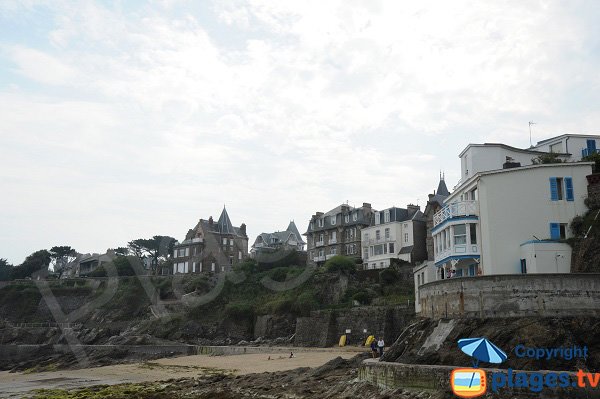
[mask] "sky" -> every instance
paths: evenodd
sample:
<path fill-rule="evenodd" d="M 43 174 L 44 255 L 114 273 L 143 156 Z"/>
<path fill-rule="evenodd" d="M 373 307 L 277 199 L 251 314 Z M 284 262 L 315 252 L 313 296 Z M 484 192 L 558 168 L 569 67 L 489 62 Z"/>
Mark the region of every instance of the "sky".
<path fill-rule="evenodd" d="M 344 202 L 357 207 L 368 201 L 377 209 L 417 202 L 423 209 L 429 193 L 436 189 L 441 169 L 451 190 L 459 178 L 459 152 L 469 143 L 500 142 L 524 148 L 529 146 L 528 121 L 534 121 L 533 142 L 565 133 L 599 134 L 600 126 L 600 1 L 403 1 L 353 0 L 113 1 L 4 1 L 0 2 L 0 257 L 18 265 L 33 251 L 68 244 L 83 253 L 103 252 L 137 238 L 166 234 L 181 240 L 200 218 L 218 217 L 225 204 L 234 226 L 246 223 L 251 244 L 258 233 L 285 229 L 292 219 L 303 233 L 312 214 L 327 211 Z"/>

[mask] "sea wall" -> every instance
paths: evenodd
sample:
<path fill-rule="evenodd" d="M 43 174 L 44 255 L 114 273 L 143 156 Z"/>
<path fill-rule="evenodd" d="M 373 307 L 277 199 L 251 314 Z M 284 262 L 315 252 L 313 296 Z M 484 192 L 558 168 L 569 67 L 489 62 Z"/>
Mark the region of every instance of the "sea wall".
<path fill-rule="evenodd" d="M 353 345 L 363 343 L 368 335 L 383 336 L 386 342 L 394 342 L 397 337 L 410 319 L 415 316 L 412 308 L 395 306 L 369 306 L 341 310 L 313 311 L 309 317 L 301 317 L 296 320 L 295 346 L 308 346 L 327 347 L 337 343 L 341 335 L 347 335 L 347 344 Z"/>
<path fill-rule="evenodd" d="M 420 316 L 436 319 L 454 317 L 481 318 L 539 316 L 572 316 L 577 315 L 600 316 L 600 274 L 539 274 L 503 275 L 455 278 L 432 282 L 421 286 L 419 290 Z"/>
<path fill-rule="evenodd" d="M 381 388 L 391 390 L 401 388 L 408 390 L 423 391 L 440 391 L 447 392 L 448 396 L 452 395 L 450 384 L 451 371 L 457 367 L 450 366 L 407 364 L 388 362 L 382 362 L 372 359 L 367 359 L 360 365 L 358 376 L 359 380 L 368 382 Z M 564 388 L 546 388 L 541 392 L 533 392 L 526 388 L 498 388 L 498 392 L 492 393 L 490 388 L 491 376 L 492 372 L 501 372 L 506 373 L 504 369 L 483 369 L 486 373 L 488 384 L 488 391 L 486 397 L 515 398 L 537 398 L 541 397 L 548 398 L 600 398 L 600 393 L 599 389 L 574 387 Z M 523 373 L 527 374 L 536 373 L 545 375 L 553 371 L 530 371 L 514 370 L 513 373 Z M 569 373 L 572 382 L 576 381 L 576 373 Z"/>

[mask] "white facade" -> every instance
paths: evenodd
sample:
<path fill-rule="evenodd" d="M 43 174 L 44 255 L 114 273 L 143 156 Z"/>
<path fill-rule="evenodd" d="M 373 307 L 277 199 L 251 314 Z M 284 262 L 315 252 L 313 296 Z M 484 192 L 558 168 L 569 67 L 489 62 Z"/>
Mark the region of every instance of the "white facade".
<path fill-rule="evenodd" d="M 535 165 L 477 173 L 462 183 L 445 201 L 446 206 L 434 216 L 433 232 L 435 263 L 438 268 L 438 278 L 478 275 L 529 273 L 552 273 L 570 270 L 570 254 L 564 244 L 555 241 L 570 237 L 568 225 L 575 216 L 584 214 L 587 209 L 583 202 L 587 194 L 587 175 L 591 173 L 591 163 L 568 163 Z"/>
<path fill-rule="evenodd" d="M 528 149 L 521 149 L 498 143 L 470 144 L 458 155 L 461 159 L 461 179 L 457 186 L 459 186 L 476 174 L 480 172 L 503 169 L 503 165 L 507 162 L 513 162 L 525 166 L 532 165 L 534 158 L 551 152 L 557 154 L 562 161 L 573 162 L 581 161 L 581 157 L 597 151 L 600 146 L 600 136 L 566 134 L 538 142 L 535 146 Z"/>
<path fill-rule="evenodd" d="M 580 161 L 583 157 L 595 152 L 600 146 L 600 136 L 592 135 L 566 134 L 555 137 L 538 142 L 532 149 L 538 151 L 569 154 L 568 161 L 573 162 Z"/>
<path fill-rule="evenodd" d="M 436 268 L 434 262 L 428 261 L 414 267 L 413 270 L 415 293 L 415 312 L 420 313 L 421 309 L 420 302 L 420 298 L 419 291 L 421 286 L 430 282 L 436 281 Z"/>
<path fill-rule="evenodd" d="M 381 269 L 389 267 L 392 258 L 401 259 L 411 263 L 411 258 L 410 253 L 404 254 L 399 254 L 402 248 L 414 245 L 413 222 L 411 220 L 400 222 L 391 222 L 378 224 L 363 229 L 361 233 L 362 253 L 362 257 L 367 269 Z"/>

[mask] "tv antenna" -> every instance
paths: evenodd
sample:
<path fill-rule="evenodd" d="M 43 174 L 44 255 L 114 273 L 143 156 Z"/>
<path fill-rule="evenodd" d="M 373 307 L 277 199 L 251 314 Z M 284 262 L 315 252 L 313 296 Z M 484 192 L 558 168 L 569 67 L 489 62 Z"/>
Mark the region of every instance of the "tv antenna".
<path fill-rule="evenodd" d="M 530 142 L 530 148 L 532 148 L 533 147 L 532 142 L 532 133 L 531 126 L 537 123 L 533 122 L 534 121 L 529 121 L 529 126 Z"/>

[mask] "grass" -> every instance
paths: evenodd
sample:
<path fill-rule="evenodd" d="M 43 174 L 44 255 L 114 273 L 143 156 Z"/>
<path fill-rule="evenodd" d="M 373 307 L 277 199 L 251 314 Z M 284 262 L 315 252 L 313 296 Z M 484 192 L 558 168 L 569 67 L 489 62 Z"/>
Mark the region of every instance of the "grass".
<path fill-rule="evenodd" d="M 35 390 L 31 399 L 81 399 L 85 398 L 98 399 L 104 399 L 151 398 L 157 398 L 162 397 L 166 398 L 175 397 L 166 393 L 167 384 L 153 383 L 155 384 L 124 384 L 108 386 L 102 385 L 72 390 L 54 389 L 43 389 Z"/>

